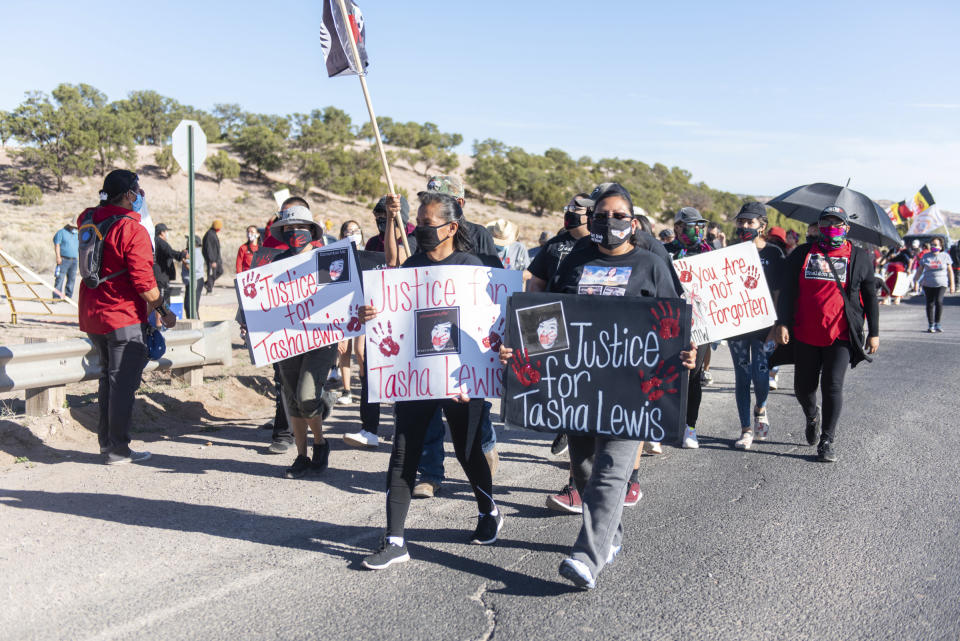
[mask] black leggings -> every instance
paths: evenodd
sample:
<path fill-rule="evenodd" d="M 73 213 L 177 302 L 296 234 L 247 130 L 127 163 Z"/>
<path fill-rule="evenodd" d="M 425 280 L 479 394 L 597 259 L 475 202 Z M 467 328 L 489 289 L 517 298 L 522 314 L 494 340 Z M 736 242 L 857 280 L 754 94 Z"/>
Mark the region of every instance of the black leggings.
<path fill-rule="evenodd" d="M 815 416 L 817 403 L 816 392 L 819 384 L 822 398 L 822 433 L 821 440 L 833 441 L 842 406 L 842 390 L 845 374 L 851 362 L 851 347 L 849 342 L 837 340 L 831 345 L 824 347 L 814 346 L 795 340 L 795 373 L 794 388 L 796 397 L 808 419 Z"/>
<path fill-rule="evenodd" d="M 944 297 L 945 295 L 946 287 L 930 287 L 924 286 L 923 289 L 926 299 L 926 312 L 929 324 L 940 323 L 942 314 Z"/>
<path fill-rule="evenodd" d="M 686 425 L 694 429 L 697 424 L 702 397 L 702 376 L 705 361 L 711 347 L 710 342 L 697 347 L 697 355 L 695 363 L 695 369 L 689 372 L 689 378 L 687 402 Z"/>
<path fill-rule="evenodd" d="M 482 450 L 480 423 L 483 411 L 483 399 L 472 399 L 467 403 L 458 403 L 452 400 L 425 400 L 397 402 L 394 406 L 396 429 L 387 475 L 387 535 L 402 537 L 406 518 L 421 456 L 427 427 L 434 415 L 438 406 L 443 410 L 449 426 L 456 455 L 473 489 L 480 513 L 487 514 L 495 509 L 492 493 L 492 480 L 489 466 Z M 474 436 L 467 459 L 468 433 Z M 474 426 L 468 425 L 472 419 Z"/>
<path fill-rule="evenodd" d="M 380 402 L 368 402 L 368 380 L 366 368 L 366 364 L 364 364 L 364 369 L 360 377 L 361 387 L 360 410 L 360 416 L 362 429 L 377 436 L 381 413 Z"/>

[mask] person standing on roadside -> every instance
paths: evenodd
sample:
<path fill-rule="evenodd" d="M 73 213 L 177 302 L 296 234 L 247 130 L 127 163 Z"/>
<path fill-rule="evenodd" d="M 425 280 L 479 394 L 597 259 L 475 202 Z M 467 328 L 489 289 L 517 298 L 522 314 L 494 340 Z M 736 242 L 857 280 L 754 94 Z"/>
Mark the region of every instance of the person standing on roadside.
<path fill-rule="evenodd" d="M 171 298 L 170 285 L 172 280 L 176 278 L 176 270 L 175 261 L 181 259 L 181 254 L 173 250 L 167 241 L 168 226 L 160 222 L 155 228 L 154 272 L 158 287 L 164 302 L 164 306 L 169 306 Z"/>
<path fill-rule="evenodd" d="M 193 283 L 197 318 L 199 318 L 200 301 L 204 288 L 206 267 L 199 237 L 194 236 L 194 257 L 188 255 L 189 248 L 189 237 L 185 237 L 185 247 L 181 254 L 181 279 L 184 285 L 185 297 L 185 302 L 188 302 L 191 279 Z"/>
<path fill-rule="evenodd" d="M 919 264 L 914 282 L 922 287 L 926 300 L 926 311 L 928 322 L 928 333 L 939 333 L 943 331 L 940 323 L 943 309 L 943 302 L 945 293 L 948 287 L 951 294 L 955 291 L 955 282 L 952 268 L 953 262 L 949 254 L 943 251 L 943 242 L 941 238 L 933 237 L 930 250 L 919 259 Z"/>
<path fill-rule="evenodd" d="M 879 309 L 871 257 L 862 249 L 852 245 L 847 238 L 849 227 L 847 211 L 837 206 L 828 206 L 819 215 L 819 240 L 799 246 L 785 261 L 777 306 L 778 320 L 772 332 L 778 345 L 792 344 L 795 361 L 795 394 L 806 418 L 805 434 L 808 445 L 817 445 L 817 458 L 823 462 L 837 461 L 835 442 L 837 425 L 842 407 L 844 378 L 848 365 L 853 367 L 879 350 Z M 862 338 L 865 317 L 868 331 L 865 347 Z M 822 395 L 822 410 L 816 401 L 818 384 Z"/>
<path fill-rule="evenodd" d="M 259 232 L 256 226 L 247 226 L 246 233 L 247 240 L 239 247 L 236 259 L 235 272 L 237 274 L 250 269 L 254 256 L 260 247 L 260 237 Z"/>
<path fill-rule="evenodd" d="M 87 334 L 98 354 L 103 370 L 98 389 L 99 418 L 98 437 L 101 454 L 108 465 L 142 462 L 150 458 L 150 452 L 134 452 L 129 446 L 134 396 L 140 384 L 143 370 L 148 360 L 145 332 L 149 313 L 155 309 L 164 326 L 174 327 L 177 319 L 164 305 L 153 274 L 153 254 L 149 235 L 140 224 L 140 215 L 133 210 L 134 201 L 141 196 L 137 174 L 126 170 L 114 170 L 105 177 L 100 194 L 100 204 L 81 213 L 78 223 L 87 244 L 98 231 L 102 236 L 102 253 L 98 272 L 93 275 L 80 272 L 86 282 L 88 276 L 100 281 L 94 288 L 81 281 L 78 304 L 80 329 Z"/>
<path fill-rule="evenodd" d="M 78 262 L 78 235 L 76 223 L 69 221 L 54 235 L 53 241 L 56 257 L 55 281 L 54 286 L 53 299 L 60 299 L 62 293 L 65 298 L 72 299 Z"/>
<path fill-rule="evenodd" d="M 221 219 L 215 219 L 208 230 L 203 237 L 202 244 L 202 254 L 206 266 L 205 275 L 205 285 L 207 293 L 212 293 L 215 280 L 223 274 L 220 242 L 218 236 L 223 227 L 223 223 Z"/>

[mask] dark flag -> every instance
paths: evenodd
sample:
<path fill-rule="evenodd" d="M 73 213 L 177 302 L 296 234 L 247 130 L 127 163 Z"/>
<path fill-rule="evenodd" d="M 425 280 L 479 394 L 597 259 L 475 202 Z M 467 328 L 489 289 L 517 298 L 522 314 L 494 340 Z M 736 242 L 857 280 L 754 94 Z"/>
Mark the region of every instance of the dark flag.
<path fill-rule="evenodd" d="M 322 24 L 320 34 L 321 46 L 329 77 L 348 75 L 359 75 L 350 45 L 348 27 L 352 32 L 365 70 L 369 64 L 365 47 L 366 39 L 364 19 L 359 7 L 350 0 L 343 0 L 348 13 L 346 21 L 341 12 L 339 3 L 335 0 L 324 0 Z"/>
<path fill-rule="evenodd" d="M 926 184 L 914 195 L 914 208 L 916 213 L 920 213 L 936 203 L 935 202 Z"/>

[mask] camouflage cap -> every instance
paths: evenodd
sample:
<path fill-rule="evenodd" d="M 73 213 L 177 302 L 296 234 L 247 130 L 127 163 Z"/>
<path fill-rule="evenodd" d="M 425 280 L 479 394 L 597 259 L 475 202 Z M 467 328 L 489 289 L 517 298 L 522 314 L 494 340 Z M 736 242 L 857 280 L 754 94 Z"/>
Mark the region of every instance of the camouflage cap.
<path fill-rule="evenodd" d="M 452 174 L 450 175 L 438 175 L 430 177 L 426 190 L 432 192 L 450 195 L 455 198 L 464 198 L 464 187 L 462 179 L 456 175 Z"/>

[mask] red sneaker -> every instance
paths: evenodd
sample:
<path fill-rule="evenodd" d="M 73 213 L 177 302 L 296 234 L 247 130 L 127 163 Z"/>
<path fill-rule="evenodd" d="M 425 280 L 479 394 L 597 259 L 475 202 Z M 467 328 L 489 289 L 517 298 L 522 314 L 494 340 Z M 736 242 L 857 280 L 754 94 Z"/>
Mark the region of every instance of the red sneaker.
<path fill-rule="evenodd" d="M 639 483 L 635 481 L 631 481 L 628 486 L 628 487 L 624 502 L 625 507 L 635 506 L 642 497 L 642 492 L 640 488 Z"/>
<path fill-rule="evenodd" d="M 582 514 L 582 504 L 580 496 L 576 488 L 572 485 L 567 485 L 556 495 L 549 496 L 546 500 L 546 506 L 550 509 L 562 512 Z"/>

